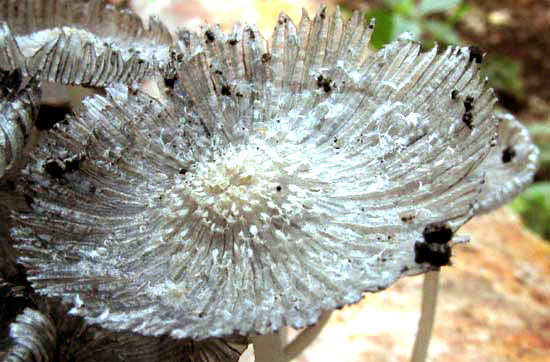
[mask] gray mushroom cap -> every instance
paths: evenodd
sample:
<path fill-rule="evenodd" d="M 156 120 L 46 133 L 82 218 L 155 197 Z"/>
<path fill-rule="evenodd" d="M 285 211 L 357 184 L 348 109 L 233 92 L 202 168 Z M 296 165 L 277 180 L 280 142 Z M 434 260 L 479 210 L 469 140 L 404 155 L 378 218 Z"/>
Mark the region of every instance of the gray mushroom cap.
<path fill-rule="evenodd" d="M 38 82 L 34 79 L 26 84 L 22 84 L 21 73 L 19 70 L 9 71 L 0 71 L 0 178 L 2 178 L 5 172 L 11 168 L 20 155 L 29 138 L 34 125 L 34 121 L 37 117 L 39 105 L 40 93 Z"/>
<path fill-rule="evenodd" d="M 164 103 L 143 93 L 116 86 L 105 95 L 86 100 L 82 111 L 50 132 L 35 154 L 35 162 L 25 170 L 24 192 L 32 199 L 32 213 L 16 213 L 12 233 L 30 281 L 38 292 L 75 304 L 72 312 L 104 327 L 150 335 L 199 338 L 254 332 L 267 333 L 288 325 L 302 327 L 315 323 L 322 311 L 359 301 L 363 292 L 381 291 L 403 276 L 434 270 L 449 262 L 454 232 L 472 216 L 483 187 L 484 173 L 478 172 L 496 140 L 498 121 L 493 112 L 495 97 L 478 75 L 478 55 L 466 47 L 421 53 L 418 44 L 403 38 L 374 53 L 367 47 L 373 30 L 357 13 L 346 23 L 338 11 L 331 17 L 323 7 L 312 21 L 306 13 L 297 27 L 282 13 L 271 40 L 266 42 L 254 26 L 236 27 L 231 34 L 223 34 L 218 27 L 205 27 L 201 34 L 181 31 L 172 65 L 176 70 L 166 82 L 170 88 Z M 468 109 L 454 92 L 473 98 Z"/>
<path fill-rule="evenodd" d="M 532 141 L 525 126 L 511 114 L 500 112 L 496 114 L 500 121 L 498 132 L 498 141 L 488 156 L 480 166 L 477 172 L 484 173 L 485 183 L 476 207 L 476 213 L 483 213 L 497 208 L 510 201 L 515 197 L 531 183 L 537 170 L 539 151 Z"/>
<path fill-rule="evenodd" d="M 7 0 L 0 8 L 0 42 L 5 50 L 0 51 L 0 59 L 9 59 L 9 69 L 21 69 L 25 75 L 33 76 L 40 73 L 42 80 L 63 84 L 95 86 L 103 86 L 116 82 L 130 84 L 156 75 L 169 59 L 169 47 L 172 42 L 171 35 L 163 25 L 154 18 L 150 18 L 148 30 L 144 27 L 139 17 L 127 10 L 120 11 L 100 0 L 85 1 L 81 0 Z M 2 52 L 8 52 L 8 56 L 2 57 Z"/>
<path fill-rule="evenodd" d="M 51 303 L 48 311 L 26 308 L 10 326 L 11 345 L 1 361 L 8 362 L 24 362 L 39 361 L 48 362 L 77 361 L 98 362 L 111 361 L 115 362 L 130 361 L 158 361 L 169 362 L 173 361 L 214 362 L 236 362 L 246 347 L 246 342 L 243 338 L 235 339 L 231 342 L 220 339 L 213 338 L 202 341 L 195 341 L 187 339 L 175 340 L 166 336 L 156 337 L 148 337 L 131 333 L 114 333 L 95 326 L 88 326 L 82 318 L 67 316 L 64 308 L 52 307 Z"/>

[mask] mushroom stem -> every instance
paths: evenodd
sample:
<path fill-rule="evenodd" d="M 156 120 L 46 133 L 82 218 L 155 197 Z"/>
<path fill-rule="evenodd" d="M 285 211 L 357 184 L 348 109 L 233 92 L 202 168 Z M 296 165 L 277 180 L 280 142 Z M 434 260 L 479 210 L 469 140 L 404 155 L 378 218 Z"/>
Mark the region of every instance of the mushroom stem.
<path fill-rule="evenodd" d="M 285 359 L 283 347 L 283 341 L 282 334 L 278 333 L 271 333 L 264 335 L 255 335 L 252 339 L 254 350 L 255 362 L 285 362 Z"/>
<path fill-rule="evenodd" d="M 312 342 L 319 334 L 328 321 L 331 315 L 331 311 L 326 311 L 321 314 L 318 322 L 314 326 L 307 328 L 298 334 L 284 349 L 285 360 L 290 361 L 299 356 Z"/>
<path fill-rule="evenodd" d="M 422 294 L 421 315 L 419 320 L 416 338 L 412 353 L 411 362 L 422 362 L 426 361 L 430 341 L 434 322 L 436 309 L 439 279 L 439 271 L 430 271 L 424 275 Z"/>

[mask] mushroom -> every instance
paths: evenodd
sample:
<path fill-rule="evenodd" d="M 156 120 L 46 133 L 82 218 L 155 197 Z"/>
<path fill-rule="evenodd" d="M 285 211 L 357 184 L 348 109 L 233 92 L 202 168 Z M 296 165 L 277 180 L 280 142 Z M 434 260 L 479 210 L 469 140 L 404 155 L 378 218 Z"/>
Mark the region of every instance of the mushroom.
<path fill-rule="evenodd" d="M 47 303 L 42 306 L 43 310 L 26 308 L 10 326 L 10 335 L 12 339 L 12 344 L 4 356 L 3 361 L 8 362 L 43 361 L 102 361 L 195 361 L 200 362 L 237 361 L 246 346 L 243 342 L 243 338 L 236 338 L 230 343 L 222 339 L 211 338 L 201 341 L 195 341 L 187 339 L 174 340 L 168 337 L 146 337 L 133 333 L 114 333 L 95 326 L 87 325 L 81 317 L 67 316 L 64 309 L 51 303 Z"/>
<path fill-rule="evenodd" d="M 161 22 L 153 17 L 149 19 L 149 28 L 145 29 L 140 18 L 127 10 L 120 11 L 110 5 L 106 5 L 100 0 L 84 1 L 62 0 L 6 0 L 0 10 L 1 45 L 11 54 L 17 54 L 9 64 L 9 69 L 21 69 L 25 75 L 40 74 L 42 80 L 62 84 L 97 86 L 103 86 L 116 82 L 131 84 L 157 74 L 159 69 L 169 58 L 168 48 L 172 41 L 171 35 Z"/>
<path fill-rule="evenodd" d="M 495 145 L 499 122 L 494 113 L 495 97 L 479 76 L 478 56 L 468 48 L 452 47 L 420 53 L 420 46 L 404 36 L 376 53 L 367 48 L 375 24 L 365 24 L 358 12 L 345 22 L 338 9 L 331 17 L 323 6 L 312 20 L 305 12 L 298 26 L 282 13 L 270 41 L 265 41 L 254 25 L 237 26 L 227 35 L 216 26 L 205 26 L 200 33 L 180 31 L 173 49 L 161 48 L 157 69 L 162 69 L 166 93 L 162 102 L 131 86 L 131 79 L 117 76 L 124 84 L 111 84 L 104 94 L 85 99 L 81 110 L 57 125 L 41 140 L 18 186 L 33 211 L 14 213 L 12 235 L 31 284 L 39 294 L 61 298 L 74 314 L 115 333 L 199 339 L 240 335 L 253 336 L 260 357 L 262 345 L 270 345 L 270 335 L 285 326 L 300 328 L 313 325 L 332 309 L 360 301 L 364 292 L 379 292 L 404 276 L 436 271 L 450 262 L 452 246 L 465 240 L 455 236 L 455 231 L 480 210 L 488 176 L 482 170 Z M 46 314 L 27 310 L 17 323 L 32 329 L 48 325 Z M 83 62 L 75 71 L 93 75 L 85 83 L 105 84 L 97 63 Z M 33 37 L 17 41 L 29 64 L 37 64 L 36 59 L 51 59 L 32 51 Z M 63 83 L 66 67 L 56 72 L 44 71 L 44 78 Z M 82 33 L 55 28 L 56 39 Z M 60 48 L 72 60 L 74 47 Z M 128 70 L 121 62 L 118 75 Z M 460 93 L 472 97 L 461 102 Z M 85 7 L 85 19 L 93 10 Z"/>
<path fill-rule="evenodd" d="M 532 141 L 525 126 L 510 113 L 499 112 L 495 115 L 500 121 L 497 140 L 489 155 L 481 166 L 478 171 L 485 174 L 485 181 L 481 195 L 476 207 L 476 214 L 484 213 L 497 208 L 510 201 L 531 183 L 536 172 L 538 163 L 539 151 Z"/>
<path fill-rule="evenodd" d="M 35 1 L 6 0 L 0 8 L 0 71 L 4 74 L 16 74 L 20 77 L 40 77 L 41 81 L 67 85 L 78 85 L 100 87 L 115 83 L 133 84 L 159 75 L 160 70 L 170 58 L 168 49 L 173 40 L 164 25 L 153 17 L 149 19 L 149 28 L 145 29 L 140 18 L 128 10 L 120 11 L 110 5 L 106 5 L 100 0 L 84 1 L 62 0 L 47 0 Z M 16 116 L 2 100 L 1 113 L 11 112 L 10 116 L 4 115 L 0 119 L 0 177 L 13 165 L 31 132 L 34 120 L 23 114 Z M 41 97 L 35 85 L 20 96 L 25 105 L 17 104 L 8 100 L 17 112 L 32 108 L 34 117 Z M 3 89 L 10 89 L 10 85 L 2 84 Z M 5 117 L 20 117 L 17 121 Z M 2 74 L 3 83 L 8 79 Z"/>
<path fill-rule="evenodd" d="M 22 79 L 21 74 L 17 69 L 12 71 L 4 71 L 0 70 L 0 178 L 13 166 L 18 156 L 22 151 L 31 133 L 34 121 L 38 112 L 40 93 L 38 86 L 38 82 L 34 79 L 22 86 Z"/>
<path fill-rule="evenodd" d="M 497 111 L 495 115 L 499 120 L 498 135 L 491 143 L 492 148 L 489 154 L 481 164 L 474 172 L 484 176 L 484 181 L 480 195 L 474 207 L 474 213 L 477 215 L 488 212 L 502 206 L 516 196 L 532 182 L 537 169 L 539 151 L 530 138 L 527 130 L 512 114 Z M 412 362 L 426 361 L 429 343 L 435 315 L 437 300 L 439 271 L 425 273 L 422 294 L 421 317 L 419 321 L 418 333 L 413 350 Z M 473 106 L 473 99 L 466 97 L 465 106 L 471 110 Z"/>

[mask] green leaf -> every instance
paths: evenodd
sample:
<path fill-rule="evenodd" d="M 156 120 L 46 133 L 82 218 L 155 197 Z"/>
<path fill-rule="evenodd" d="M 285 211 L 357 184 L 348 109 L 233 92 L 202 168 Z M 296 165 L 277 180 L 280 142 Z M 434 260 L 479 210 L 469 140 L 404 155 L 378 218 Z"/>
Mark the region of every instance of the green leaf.
<path fill-rule="evenodd" d="M 409 0 L 384 0 L 383 2 L 386 7 L 393 9 L 397 7 L 402 3 L 405 1 L 411 1 Z"/>
<path fill-rule="evenodd" d="M 418 11 L 423 15 L 431 14 L 434 13 L 450 11 L 456 7 L 461 3 L 461 0 L 422 0 L 418 6 Z"/>
<path fill-rule="evenodd" d="M 415 20 L 404 17 L 400 15 L 396 15 L 394 18 L 394 38 L 406 32 L 410 33 L 413 39 L 419 41 L 422 34 L 422 29 L 419 22 Z"/>
<path fill-rule="evenodd" d="M 521 216 L 526 226 L 533 230 L 548 240 L 550 240 L 550 182 L 544 182 L 540 183 L 537 183 L 530 187 L 511 203 L 510 206 L 513 210 Z"/>
<path fill-rule="evenodd" d="M 383 0 L 384 5 L 390 8 L 392 8 L 401 2 L 403 0 Z"/>
<path fill-rule="evenodd" d="M 550 119 L 542 122 L 536 123 L 532 123 L 528 125 L 528 129 L 531 137 L 539 149 L 540 152 L 539 157 L 539 168 L 537 172 L 537 177 L 550 182 Z"/>
<path fill-rule="evenodd" d="M 428 20 L 423 23 L 425 31 L 431 35 L 431 37 L 441 43 L 449 45 L 457 45 L 461 44 L 461 40 L 459 34 L 455 32 L 452 26 L 446 23 L 440 21 L 432 20 Z"/>
<path fill-rule="evenodd" d="M 520 63 L 510 58 L 503 56 L 488 56 L 484 59 L 484 63 L 482 66 L 482 73 L 488 77 L 491 85 L 498 90 L 504 91 L 513 95 L 518 98 L 522 98 L 524 95 L 523 85 L 521 79 L 521 70 Z"/>
<path fill-rule="evenodd" d="M 550 123 L 550 119 L 547 120 L 549 121 L 531 123 L 528 125 L 528 129 L 533 138 L 537 141 L 537 139 L 544 140 L 546 140 L 546 142 L 550 143 Z"/>
<path fill-rule="evenodd" d="M 465 3 L 461 3 L 447 21 L 450 25 L 457 25 L 465 16 L 471 9 L 473 7 L 469 4 Z"/>
<path fill-rule="evenodd" d="M 377 49 L 381 48 L 392 40 L 394 39 L 395 28 L 394 27 L 394 14 L 390 11 L 382 9 L 378 9 L 366 13 L 366 20 L 370 22 L 370 19 L 375 18 L 376 20 L 376 24 L 374 32 L 371 39 L 370 45 Z"/>
<path fill-rule="evenodd" d="M 340 5 L 340 9 L 342 14 L 345 19 L 349 19 L 351 18 L 353 14 L 353 10 L 347 6 L 343 5 Z"/>
<path fill-rule="evenodd" d="M 393 7 L 394 11 L 399 15 L 400 15 L 408 17 L 415 17 L 419 16 L 418 9 L 416 5 L 414 0 L 401 0 Z"/>

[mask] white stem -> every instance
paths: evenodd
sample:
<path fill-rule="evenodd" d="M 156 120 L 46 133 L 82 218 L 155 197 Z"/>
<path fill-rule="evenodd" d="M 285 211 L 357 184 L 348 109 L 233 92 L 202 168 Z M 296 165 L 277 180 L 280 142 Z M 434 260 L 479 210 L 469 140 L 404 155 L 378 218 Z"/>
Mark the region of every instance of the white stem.
<path fill-rule="evenodd" d="M 416 338 L 412 353 L 411 362 L 424 362 L 426 361 L 435 318 L 438 291 L 439 277 L 439 271 L 432 271 L 425 274 L 423 282 L 421 312 Z"/>
<path fill-rule="evenodd" d="M 255 362 L 285 362 L 284 352 L 283 347 L 283 342 L 281 334 L 277 333 L 270 333 L 272 334 L 260 335 L 251 338 L 252 339 L 254 350 Z"/>
<path fill-rule="evenodd" d="M 328 321 L 331 315 L 331 311 L 327 311 L 322 313 L 319 320 L 316 325 L 311 327 L 307 328 L 298 334 L 284 349 L 284 355 L 287 362 L 292 360 L 300 355 L 311 343 L 319 334 Z"/>

